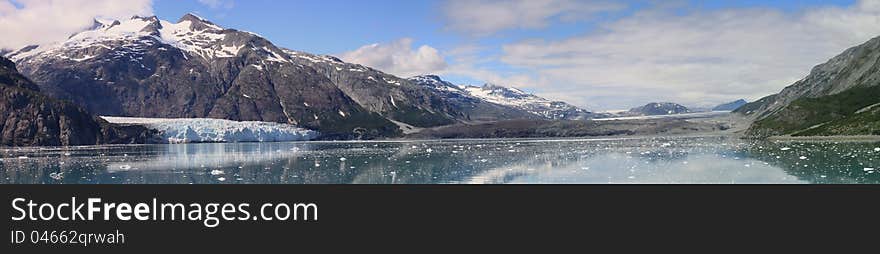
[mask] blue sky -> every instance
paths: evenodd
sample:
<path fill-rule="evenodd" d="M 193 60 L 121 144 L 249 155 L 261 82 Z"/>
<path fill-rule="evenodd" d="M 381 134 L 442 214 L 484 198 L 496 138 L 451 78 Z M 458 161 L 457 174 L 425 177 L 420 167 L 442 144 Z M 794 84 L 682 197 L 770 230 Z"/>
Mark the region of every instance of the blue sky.
<path fill-rule="evenodd" d="M 314 53 L 333 54 L 348 51 L 367 44 L 392 41 L 404 37 L 414 38 L 416 42 L 429 44 L 439 49 L 452 49 L 459 43 L 477 41 L 490 45 L 531 38 L 560 38 L 589 31 L 594 23 L 606 21 L 621 15 L 610 15 L 589 21 L 558 23 L 543 29 L 520 29 L 485 38 L 475 38 L 445 29 L 444 17 L 441 10 L 443 1 L 429 0 L 372 0 L 368 1 L 346 0 L 328 0 L 316 1 L 294 0 L 290 1 L 262 0 L 232 1 L 232 6 L 212 8 L 193 0 L 155 0 L 154 7 L 156 15 L 164 19 L 173 21 L 185 14 L 192 12 L 228 27 L 255 32 L 267 37 L 277 44 Z M 713 1 L 690 1 L 687 5 L 694 8 L 710 10 L 716 9 L 752 7 L 775 8 L 786 11 L 795 11 L 813 7 L 833 5 L 842 6 L 851 5 L 855 0 L 737 0 L 717 0 Z M 631 12 L 650 5 L 644 1 L 629 1 L 630 8 L 625 12 Z"/>
<path fill-rule="evenodd" d="M 55 29 L 43 29 L 27 17 L 40 17 L 42 10 L 60 10 L 80 16 L 97 15 L 122 17 L 133 14 L 152 14 L 173 22 L 186 13 L 195 13 L 225 27 L 258 33 L 280 46 L 314 53 L 336 55 L 347 61 L 363 64 L 401 76 L 434 73 L 456 83 L 477 85 L 487 82 L 516 87 L 548 98 L 562 100 L 594 110 L 624 109 L 656 101 L 671 101 L 693 106 L 708 106 L 741 98 L 753 100 L 778 91 L 807 75 L 810 69 L 848 48 L 880 35 L 880 0 L 808 0 L 672 1 L 552 0 L 301 0 L 281 1 L 259 0 L 0 0 L 0 18 L 17 19 L 0 29 L 4 34 L 36 35 L 39 28 L 52 35 L 89 24 L 87 18 L 58 22 Z"/>
<path fill-rule="evenodd" d="M 185 13 L 192 12 L 209 19 L 224 26 L 258 33 L 281 45 L 310 52 L 330 54 L 348 51 L 370 43 L 390 41 L 403 37 L 419 38 L 424 41 L 439 45 L 453 45 L 457 39 L 454 33 L 443 32 L 440 13 L 432 10 L 437 8 L 437 3 L 429 1 L 374 0 L 368 1 L 335 0 L 319 1 L 288 1 L 258 0 L 236 1 L 231 8 L 212 8 L 193 1 L 167 0 L 156 0 L 154 8 L 157 15 L 166 20 L 176 20 Z"/>

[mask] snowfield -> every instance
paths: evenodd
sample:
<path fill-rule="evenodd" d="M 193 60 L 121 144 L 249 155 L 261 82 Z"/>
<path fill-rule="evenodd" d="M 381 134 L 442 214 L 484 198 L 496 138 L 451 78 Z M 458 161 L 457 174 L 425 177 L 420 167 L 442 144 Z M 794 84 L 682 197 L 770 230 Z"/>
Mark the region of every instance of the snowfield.
<path fill-rule="evenodd" d="M 315 139 L 319 133 L 314 131 L 296 127 L 288 124 L 250 121 L 252 122 L 244 122 L 216 119 L 194 118 L 179 119 L 161 118 L 101 117 L 111 123 L 118 124 L 125 124 L 142 125 L 158 131 L 161 138 L 169 143 L 224 143 L 247 142 L 273 142 L 302 141 Z"/>

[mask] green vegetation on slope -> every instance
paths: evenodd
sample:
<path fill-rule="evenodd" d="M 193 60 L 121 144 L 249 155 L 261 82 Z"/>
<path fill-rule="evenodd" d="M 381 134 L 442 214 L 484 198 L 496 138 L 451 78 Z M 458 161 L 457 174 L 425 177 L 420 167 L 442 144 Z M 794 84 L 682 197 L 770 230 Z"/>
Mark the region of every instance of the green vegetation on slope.
<path fill-rule="evenodd" d="M 880 107 L 875 107 L 870 110 L 848 117 L 825 124 L 815 128 L 810 129 L 794 134 L 796 136 L 824 136 L 847 135 L 880 135 Z"/>
<path fill-rule="evenodd" d="M 837 94 L 815 98 L 803 98 L 796 100 L 787 107 L 769 117 L 758 121 L 753 124 L 748 133 L 755 136 L 788 135 L 804 136 L 827 135 L 864 135 L 875 134 L 870 126 L 877 125 L 877 117 L 874 110 L 857 114 L 857 111 L 880 102 L 880 85 L 871 87 L 856 87 Z"/>

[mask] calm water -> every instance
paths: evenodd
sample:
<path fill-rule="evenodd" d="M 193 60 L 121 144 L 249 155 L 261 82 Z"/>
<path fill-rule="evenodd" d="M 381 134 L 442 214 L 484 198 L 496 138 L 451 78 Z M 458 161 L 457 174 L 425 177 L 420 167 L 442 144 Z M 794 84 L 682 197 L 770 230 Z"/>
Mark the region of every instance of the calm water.
<path fill-rule="evenodd" d="M 0 184 L 108 184 L 151 183 L 196 184 L 345 184 L 506 183 L 829 183 L 880 184 L 880 142 L 758 142 L 720 137 L 698 138 L 655 138 L 568 140 L 476 140 L 389 142 L 324 142 L 103 146 L 99 147 L 6 149 L 0 150 Z"/>

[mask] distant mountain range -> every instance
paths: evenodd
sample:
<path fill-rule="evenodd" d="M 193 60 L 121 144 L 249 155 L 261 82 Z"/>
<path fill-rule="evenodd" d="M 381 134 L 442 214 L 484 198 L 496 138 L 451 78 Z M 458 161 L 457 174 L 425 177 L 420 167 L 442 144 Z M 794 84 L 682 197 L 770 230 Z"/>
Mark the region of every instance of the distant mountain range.
<path fill-rule="evenodd" d="M 233 120 L 287 123 L 319 131 L 329 138 L 384 137 L 400 135 L 403 128 L 425 128 L 459 123 L 519 119 L 579 120 L 593 117 L 592 113 L 562 102 L 547 100 L 516 89 L 490 85 L 480 87 L 452 85 L 436 76 L 401 78 L 361 65 L 344 62 L 332 56 L 318 55 L 283 48 L 254 33 L 224 28 L 192 14 L 187 14 L 174 24 L 154 17 L 136 17 L 123 21 L 96 21 L 90 29 L 71 36 L 67 41 L 53 44 L 32 46 L 6 53 L 19 67 L 23 74 L 33 80 L 45 94 L 51 97 L 70 101 L 96 115 L 171 118 L 212 118 Z"/>
<path fill-rule="evenodd" d="M 443 97 L 462 98 L 466 98 L 476 101 L 486 102 L 516 111 L 520 114 L 524 112 L 528 114 L 516 118 L 540 118 L 552 120 L 582 120 L 596 117 L 593 113 L 561 101 L 552 101 L 523 91 L 518 89 L 505 87 L 492 84 L 488 84 L 481 86 L 465 86 L 455 85 L 449 82 L 443 80 L 439 77 L 434 75 L 426 75 L 409 78 L 409 80 L 416 84 L 434 89 L 443 94 Z"/>
<path fill-rule="evenodd" d="M 634 108 L 629 110 L 627 114 L 635 116 L 646 116 L 669 115 L 691 113 L 692 111 L 686 107 L 682 105 L 674 103 L 666 102 L 660 103 L 649 103 L 643 106 Z"/>
<path fill-rule="evenodd" d="M 849 49 L 825 63 L 815 67 L 808 76 L 783 90 L 777 94 L 771 95 L 737 109 L 736 112 L 753 118 L 755 122 L 748 131 L 749 135 L 760 137 L 779 135 L 810 136 L 825 135 L 880 135 L 880 70 L 880 36 L 858 46 Z"/>
<path fill-rule="evenodd" d="M 712 111 L 733 111 L 749 103 L 744 99 L 740 99 L 735 101 L 719 105 L 713 108 L 712 107 Z"/>

